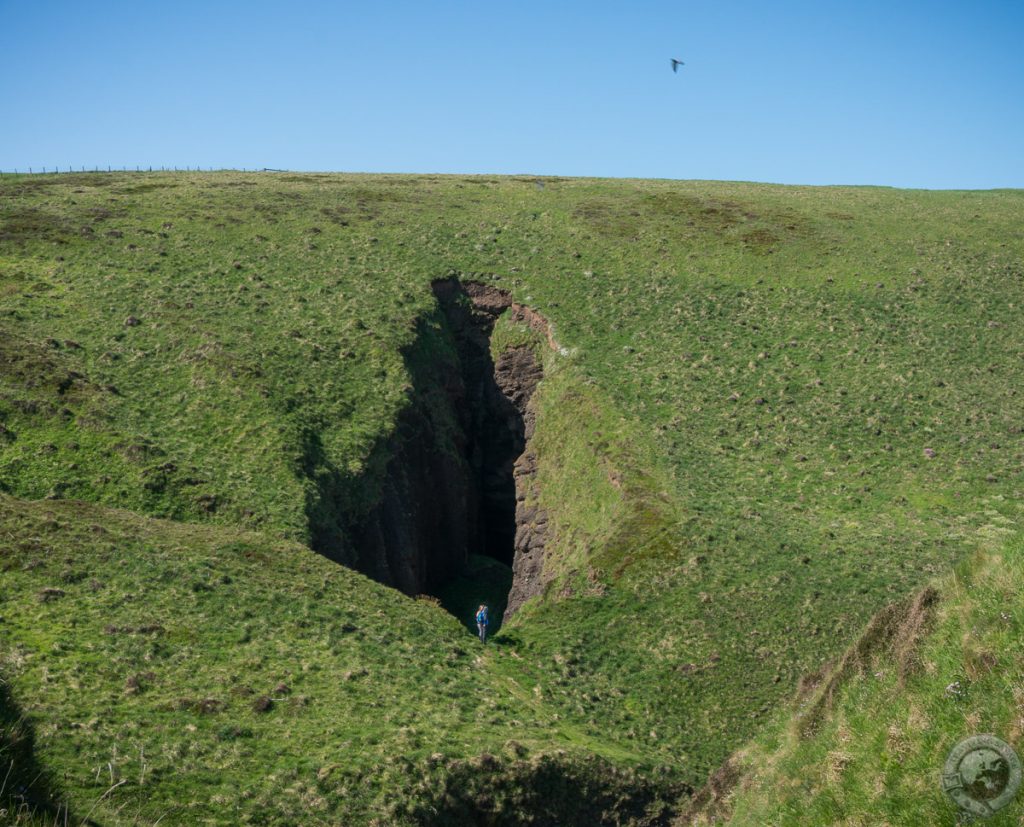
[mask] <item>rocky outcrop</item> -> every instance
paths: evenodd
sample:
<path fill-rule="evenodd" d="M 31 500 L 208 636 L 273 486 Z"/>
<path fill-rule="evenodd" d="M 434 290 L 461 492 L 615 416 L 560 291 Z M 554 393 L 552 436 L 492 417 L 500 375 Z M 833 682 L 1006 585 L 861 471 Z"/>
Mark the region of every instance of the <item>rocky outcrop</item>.
<path fill-rule="evenodd" d="M 503 352 L 495 367 L 495 378 L 502 392 L 521 415 L 523 426 L 522 449 L 514 461 L 512 473 L 515 496 L 515 534 L 513 544 L 513 581 L 505 613 L 505 619 L 509 618 L 526 600 L 540 592 L 547 523 L 547 514 L 537 504 L 539 492 L 536 480 L 537 457 L 528 447 L 533 436 L 537 417 L 530 403 L 534 391 L 543 374 L 531 348 L 521 347 Z"/>
<path fill-rule="evenodd" d="M 505 614 L 506 620 L 530 598 L 540 593 L 542 589 L 542 576 L 547 529 L 547 513 L 535 504 L 539 494 L 535 478 L 537 467 L 535 454 L 526 451 L 516 462 L 514 473 L 517 492 L 516 531 L 514 544 L 513 579 Z"/>

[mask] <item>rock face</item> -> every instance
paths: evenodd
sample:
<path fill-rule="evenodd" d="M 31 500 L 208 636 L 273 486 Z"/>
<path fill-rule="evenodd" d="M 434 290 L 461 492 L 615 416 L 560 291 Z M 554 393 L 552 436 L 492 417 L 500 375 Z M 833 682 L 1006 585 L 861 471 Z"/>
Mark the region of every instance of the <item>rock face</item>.
<path fill-rule="evenodd" d="M 542 376 L 542 370 L 529 348 L 522 347 L 504 351 L 495 367 L 496 380 L 503 394 L 515 408 L 522 421 L 522 447 L 515 458 L 512 470 L 513 484 L 515 492 L 515 533 L 513 543 L 513 584 L 509 595 L 505 616 L 506 620 L 529 598 L 540 592 L 547 522 L 547 514 L 535 505 L 539 494 L 536 481 L 537 457 L 528 447 L 535 429 L 536 415 L 530 404 L 533 393 Z"/>
<path fill-rule="evenodd" d="M 535 479 L 536 471 L 536 455 L 527 451 L 517 460 L 514 471 L 517 492 L 516 531 L 514 546 L 513 583 L 509 594 L 505 617 L 510 617 L 529 598 L 541 592 L 545 545 L 547 530 L 547 513 L 531 503 L 536 501 L 538 491 Z"/>
<path fill-rule="evenodd" d="M 409 594 L 432 593 L 458 573 L 471 553 L 483 553 L 513 567 L 514 577 L 506 618 L 540 589 L 547 518 L 536 506 L 536 456 L 528 450 L 536 422 L 530 401 L 543 371 L 530 347 L 515 347 L 500 354 L 495 364 L 490 352 L 490 337 L 496 320 L 505 311 L 551 338 L 545 320 L 536 312 L 512 302 L 508 293 L 489 285 L 461 282 L 453 278 L 433 283 L 439 313 L 431 320 L 448 346 L 439 349 L 456 354 L 455 362 L 439 362 L 415 353 L 405 354 L 415 390 L 414 403 L 402 413 L 395 432 L 377 454 L 387 458 L 375 502 L 355 521 L 344 516 L 348 504 L 339 503 L 334 514 L 313 522 L 314 546 L 322 553 Z M 315 458 L 318 446 L 313 445 L 306 452 Z"/>

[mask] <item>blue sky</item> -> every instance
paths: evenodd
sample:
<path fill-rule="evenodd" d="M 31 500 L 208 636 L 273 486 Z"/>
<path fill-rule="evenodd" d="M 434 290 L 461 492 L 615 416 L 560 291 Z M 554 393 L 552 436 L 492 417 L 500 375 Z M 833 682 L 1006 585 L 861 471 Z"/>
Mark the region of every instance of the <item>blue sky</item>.
<path fill-rule="evenodd" d="M 148 165 L 394 172 L 513 173 L 770 181 L 805 184 L 867 184 L 938 188 L 1024 187 L 1024 2 L 974 2 L 785 2 L 476 2 L 201 2 L 0 0 L 0 168 Z M 670 70 L 670 56 L 687 62 L 677 75 Z"/>

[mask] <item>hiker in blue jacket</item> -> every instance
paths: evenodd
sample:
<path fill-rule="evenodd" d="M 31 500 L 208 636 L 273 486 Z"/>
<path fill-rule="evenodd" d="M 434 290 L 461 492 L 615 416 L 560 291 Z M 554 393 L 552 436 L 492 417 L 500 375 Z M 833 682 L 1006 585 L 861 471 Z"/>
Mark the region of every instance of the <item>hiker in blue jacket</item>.
<path fill-rule="evenodd" d="M 476 621 L 479 632 L 479 636 L 482 643 L 486 643 L 487 628 L 489 622 L 487 605 L 481 604 L 476 613 Z"/>

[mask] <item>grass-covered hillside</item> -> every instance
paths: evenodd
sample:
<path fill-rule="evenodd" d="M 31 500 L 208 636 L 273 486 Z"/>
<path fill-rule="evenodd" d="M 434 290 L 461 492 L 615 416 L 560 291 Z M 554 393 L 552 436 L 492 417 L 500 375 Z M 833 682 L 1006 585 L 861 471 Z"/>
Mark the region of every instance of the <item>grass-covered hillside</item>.
<path fill-rule="evenodd" d="M 955 806 L 941 788 L 940 775 L 947 755 L 959 741 L 973 735 L 991 732 L 1019 747 L 1024 725 L 1024 605 L 1021 588 L 1024 570 L 1019 528 L 1022 506 L 998 497 L 987 512 L 989 521 L 979 532 L 977 549 L 951 573 L 903 604 L 878 615 L 861 639 L 816 681 L 810 683 L 757 740 L 736 753 L 704 794 L 685 824 L 772 825 L 877 824 L 900 826 L 959 824 Z M 984 823 L 995 826 L 1020 824 L 1023 809 L 1018 800 Z"/>
<path fill-rule="evenodd" d="M 70 802 L 72 816 L 107 823 L 335 824 L 458 821 L 468 813 L 493 810 L 513 824 L 525 810 L 565 819 L 565 806 L 599 815 L 642 810 L 657 797 L 650 785 L 632 778 L 634 768 L 656 770 L 640 751 L 631 753 L 576 731 L 544 700 L 518 686 L 513 654 L 497 647 L 481 652 L 452 617 L 431 602 L 410 600 L 296 544 L 230 529 L 162 522 L 83 503 L 28 503 L 0 495 L 0 537 L 4 538 L 3 655 L 0 667 L 21 703 L 20 716 L 4 719 L 0 755 L 6 774 L 14 758 L 21 777 L 5 788 L 7 809 L 43 815 L 41 823 L 63 823 L 57 809 Z M 48 777 L 29 778 L 21 767 L 37 763 Z M 527 792 L 501 789 L 520 778 Z"/>
<path fill-rule="evenodd" d="M 483 772 L 450 771 L 477 810 L 510 820 L 545 817 L 537 800 L 482 801 L 473 779 L 501 777 L 521 796 L 530 761 L 565 750 L 545 779 L 614 795 L 625 771 L 636 794 L 623 809 L 600 805 L 604 818 L 665 823 L 685 807 L 671 803 L 760 731 L 803 676 L 842 654 L 876 612 L 950 569 L 972 551 L 996 498 L 1016 501 L 1022 490 L 1024 339 L 1017 322 L 1024 297 L 1024 192 L 935 192 L 664 181 L 411 176 L 184 173 L 0 177 L 0 475 L 4 566 L 0 634 L 9 699 L 35 731 L 33 755 L 77 814 L 114 824 L 161 817 L 142 801 L 184 804 L 160 823 L 288 819 L 398 818 L 389 800 L 420 822 L 443 818 L 429 767 L 501 753 L 510 738 L 529 747 Z M 490 343 L 533 346 L 545 370 L 534 397 L 535 506 L 548 520 L 541 592 L 512 617 L 482 659 L 458 619 L 352 574 L 304 548 L 332 531 L 351 548 L 346 526 L 381 500 L 405 411 L 432 404 L 454 357 L 431 283 L 450 276 L 500 287 L 548 319 L 555 347 L 503 316 Z M 473 571 L 501 583 L 493 566 L 476 566 L 441 596 L 447 606 L 473 604 Z M 162 756 L 164 773 L 108 770 L 113 743 L 121 756 Z M 265 715 L 251 707 L 281 681 L 292 690 Z M 157 625 L 161 633 L 104 633 L 103 628 Z M 129 694 L 126 680 L 152 672 L 149 689 Z M 393 680 L 345 679 L 362 668 Z M 342 628 L 374 629 L 359 645 Z M 253 737 L 220 739 L 235 727 Z M 206 697 L 225 705 L 197 712 Z"/>

